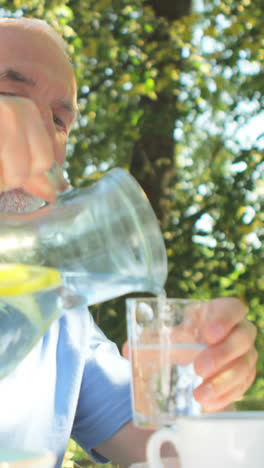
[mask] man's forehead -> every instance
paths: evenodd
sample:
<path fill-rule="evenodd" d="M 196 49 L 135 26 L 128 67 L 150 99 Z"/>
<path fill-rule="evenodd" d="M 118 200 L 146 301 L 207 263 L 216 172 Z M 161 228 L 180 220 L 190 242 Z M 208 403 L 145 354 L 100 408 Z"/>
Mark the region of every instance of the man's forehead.
<path fill-rule="evenodd" d="M 0 18 L 0 46 L 1 56 L 6 51 L 11 57 L 15 57 L 19 60 L 20 59 L 36 62 L 44 62 L 47 66 L 49 61 L 53 68 L 54 73 L 56 70 L 56 64 L 59 67 L 64 68 L 64 72 L 74 75 L 73 68 L 71 63 L 65 52 L 60 45 L 45 29 L 39 28 L 27 28 L 23 23 L 2 24 Z"/>
<path fill-rule="evenodd" d="M 36 83 L 40 74 L 51 79 L 46 82 L 54 83 L 57 81 L 62 92 L 64 88 L 71 102 L 67 99 L 60 100 L 63 108 L 69 112 L 76 114 L 75 102 L 76 100 L 76 83 L 72 66 L 62 49 L 48 33 L 44 31 L 36 29 L 28 29 L 19 23 L 10 25 L 3 25 L 0 19 L 0 73 L 3 79 L 27 85 L 31 85 Z"/>

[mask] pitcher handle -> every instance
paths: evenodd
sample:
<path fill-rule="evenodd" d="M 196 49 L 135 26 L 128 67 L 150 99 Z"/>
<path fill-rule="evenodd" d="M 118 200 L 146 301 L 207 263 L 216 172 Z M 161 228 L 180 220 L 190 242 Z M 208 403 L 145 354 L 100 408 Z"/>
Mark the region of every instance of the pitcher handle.
<path fill-rule="evenodd" d="M 165 468 L 161 458 L 160 451 L 161 447 L 164 442 L 168 442 L 172 443 L 177 451 L 179 451 L 180 440 L 178 434 L 174 431 L 170 429 L 164 428 L 151 435 L 148 441 L 147 446 L 147 458 L 150 468 Z"/>

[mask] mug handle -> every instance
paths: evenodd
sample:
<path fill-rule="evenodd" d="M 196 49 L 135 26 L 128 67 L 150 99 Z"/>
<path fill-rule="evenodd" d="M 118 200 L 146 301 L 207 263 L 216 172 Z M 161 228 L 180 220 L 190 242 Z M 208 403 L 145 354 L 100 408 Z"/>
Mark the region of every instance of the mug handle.
<path fill-rule="evenodd" d="M 168 442 L 172 443 L 175 447 L 178 452 L 179 450 L 180 441 L 177 433 L 170 429 L 164 428 L 151 435 L 148 441 L 146 450 L 148 463 L 150 468 L 165 468 L 161 458 L 160 453 L 160 449 L 164 442 Z"/>

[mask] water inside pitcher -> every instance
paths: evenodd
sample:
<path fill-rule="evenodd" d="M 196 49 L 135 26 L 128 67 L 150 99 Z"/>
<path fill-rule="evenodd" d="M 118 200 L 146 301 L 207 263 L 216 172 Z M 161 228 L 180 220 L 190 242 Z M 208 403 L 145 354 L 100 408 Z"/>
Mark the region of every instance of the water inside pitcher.
<path fill-rule="evenodd" d="M 117 168 L 106 173 L 100 180 L 88 187 L 80 190 L 70 189 L 59 195 L 55 204 L 40 203 L 39 208 L 27 213 L 0 213 L 0 265 L 26 265 L 30 269 L 34 265 L 43 268 L 50 268 L 60 272 L 61 284 L 53 288 L 49 288 L 24 294 L 28 298 L 21 301 L 11 301 L 0 291 L 0 332 L 3 345 L 1 350 L 0 375 L 8 372 L 30 349 L 38 338 L 43 335 L 51 322 L 66 309 L 103 302 L 133 292 L 147 292 L 159 294 L 165 283 L 167 275 L 167 259 L 164 243 L 157 219 L 145 194 L 135 179 L 124 170 Z M 30 311 L 32 300 L 37 306 L 40 326 L 32 328 L 33 321 Z M 27 343 L 23 345 L 23 353 L 17 337 L 20 329 L 20 340 L 27 334 Z M 16 356 L 11 363 L 11 353 L 13 349 L 16 341 Z M 32 337 L 23 327 L 32 330 Z M 4 369 L 4 364 L 9 358 L 9 365 Z M 53 312 L 48 316 L 47 309 Z"/>
<path fill-rule="evenodd" d="M 88 305 L 108 300 L 131 292 L 143 291 L 156 292 L 163 287 L 167 274 L 167 261 L 164 243 L 156 217 L 144 192 L 132 176 L 122 169 L 113 169 L 91 186 L 78 190 L 69 190 L 59 196 L 55 204 L 48 204 L 33 212 L 20 214 L 0 213 L 1 226 L 0 231 L 0 262 L 48 266 L 58 269 L 62 274 L 64 285 L 86 298 Z"/>

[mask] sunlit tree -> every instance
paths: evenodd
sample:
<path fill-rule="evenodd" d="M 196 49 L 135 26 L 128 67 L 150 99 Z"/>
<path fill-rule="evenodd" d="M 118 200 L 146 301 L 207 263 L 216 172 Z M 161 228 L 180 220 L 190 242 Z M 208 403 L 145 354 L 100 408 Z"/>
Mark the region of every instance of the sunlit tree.
<path fill-rule="evenodd" d="M 258 347 L 260 351 L 258 380 L 250 393 L 257 394 L 264 391 L 263 368 L 264 363 L 263 318 L 264 275 L 263 258 L 263 148 L 264 144 L 263 115 L 263 67 L 264 55 L 263 32 L 264 5 L 261 0 L 217 0 L 198 2 L 167 0 L 96 0 L 0 1 L 3 14 L 34 16 L 44 18 L 61 33 L 68 42 L 79 84 L 79 104 L 81 115 L 72 134 L 68 147 L 68 172 L 73 183 L 79 187 L 89 184 L 111 167 L 120 166 L 132 172 L 146 191 L 159 219 L 166 243 L 169 263 L 169 275 L 166 288 L 169 295 L 207 298 L 220 295 L 237 295 L 249 304 L 249 316 L 259 327 Z M 125 338 L 124 299 L 94 307 L 93 312 L 108 335 L 120 344 Z"/>

